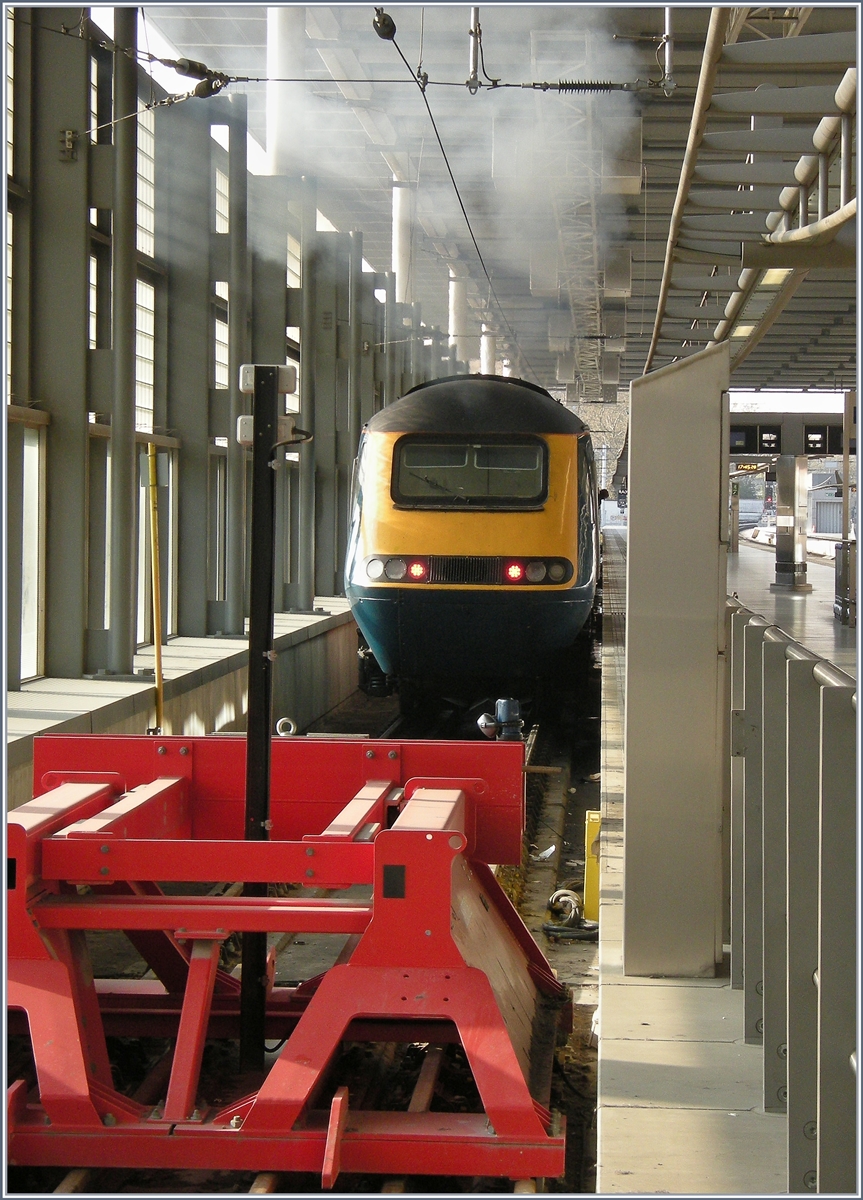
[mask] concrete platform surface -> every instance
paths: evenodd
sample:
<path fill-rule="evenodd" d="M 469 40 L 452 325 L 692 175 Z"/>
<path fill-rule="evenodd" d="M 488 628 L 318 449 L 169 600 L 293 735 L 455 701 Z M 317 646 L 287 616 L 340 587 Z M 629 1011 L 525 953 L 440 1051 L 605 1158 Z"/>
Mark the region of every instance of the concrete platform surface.
<path fill-rule="evenodd" d="M 624 789 L 623 766 L 626 532 L 612 527 L 604 530 L 602 765 L 602 821 L 600 867 L 599 1044 L 597 1121 L 597 1193 L 607 1194 L 772 1195 L 786 1191 L 786 1118 L 762 1111 L 761 1048 L 744 1043 L 743 992 L 732 990 L 728 978 L 686 979 L 626 977 L 622 970 Z M 751 597 L 740 598 L 757 613 L 764 609 L 754 588 Z"/>

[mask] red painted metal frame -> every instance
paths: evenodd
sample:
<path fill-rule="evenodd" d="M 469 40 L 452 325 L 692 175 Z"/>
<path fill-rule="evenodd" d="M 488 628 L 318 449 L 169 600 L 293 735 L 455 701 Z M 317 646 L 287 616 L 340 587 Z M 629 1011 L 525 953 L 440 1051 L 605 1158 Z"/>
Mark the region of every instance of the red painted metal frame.
<path fill-rule="evenodd" d="M 560 1175 L 565 1161 L 562 1127 L 550 1132 L 551 1115 L 532 1099 L 492 986 L 482 970 L 466 965 L 450 931 L 453 862 L 463 854 L 485 905 L 493 904 L 523 958 L 525 973 L 540 991 L 560 999 L 563 990 L 485 863 L 519 861 L 523 823 L 523 746 L 518 743 L 412 743 L 278 738 L 273 745 L 270 842 L 243 841 L 244 738 L 46 737 L 35 742 L 35 799 L 8 815 L 8 1000 L 12 1032 L 28 1023 L 39 1082 L 38 1103 L 29 1102 L 21 1080 L 7 1094 L 9 1162 L 41 1165 L 182 1167 L 321 1172 L 324 1186 L 332 1187 L 340 1171 L 404 1174 L 424 1173 L 523 1177 Z M 218 967 L 219 944 L 240 930 L 348 933 L 350 951 L 322 976 L 290 990 L 268 986 L 267 1032 L 289 1039 L 258 1090 L 214 1112 L 197 1095 L 205 1038 L 237 1035 L 240 985 Z M 349 1111 L 347 1091 L 339 1089 L 328 1112 L 316 1107 L 317 1096 L 344 1040 L 433 1040 L 460 1039 L 484 1105 L 484 1114 Z M 165 1105 L 152 1110 L 115 1090 L 104 1038 L 118 1027 L 141 1034 L 170 1028 L 176 1041 Z M 337 888 L 372 883 L 373 900 L 165 895 L 157 882 L 238 879 Z M 123 929 L 152 967 L 158 979 L 93 983 L 83 930 Z"/>

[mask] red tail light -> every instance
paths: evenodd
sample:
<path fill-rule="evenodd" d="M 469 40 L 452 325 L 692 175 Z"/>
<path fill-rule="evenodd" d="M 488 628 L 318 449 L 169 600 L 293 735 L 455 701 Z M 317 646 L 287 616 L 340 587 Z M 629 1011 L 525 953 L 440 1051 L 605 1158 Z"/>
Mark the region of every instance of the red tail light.
<path fill-rule="evenodd" d="M 524 568 L 522 564 L 518 562 L 511 562 L 505 565 L 504 573 L 505 581 L 511 583 L 517 583 L 522 581 L 524 577 Z"/>
<path fill-rule="evenodd" d="M 426 565 L 420 561 L 415 561 L 409 564 L 408 573 L 410 578 L 416 581 L 424 579 L 426 575 Z"/>

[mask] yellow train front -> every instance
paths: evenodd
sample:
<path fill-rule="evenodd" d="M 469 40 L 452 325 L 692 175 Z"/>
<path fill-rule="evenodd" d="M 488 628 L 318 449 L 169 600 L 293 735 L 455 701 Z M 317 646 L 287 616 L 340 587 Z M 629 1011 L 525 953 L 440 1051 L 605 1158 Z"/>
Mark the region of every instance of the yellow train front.
<path fill-rule="evenodd" d="M 596 497 L 591 439 L 584 423 L 543 389 L 518 379 L 487 376 L 458 376 L 422 384 L 372 418 L 363 433 L 357 460 L 345 580 L 354 616 L 379 665 L 406 690 L 412 684 L 432 689 L 540 678 L 552 670 L 588 620 L 594 600 L 598 562 Z"/>

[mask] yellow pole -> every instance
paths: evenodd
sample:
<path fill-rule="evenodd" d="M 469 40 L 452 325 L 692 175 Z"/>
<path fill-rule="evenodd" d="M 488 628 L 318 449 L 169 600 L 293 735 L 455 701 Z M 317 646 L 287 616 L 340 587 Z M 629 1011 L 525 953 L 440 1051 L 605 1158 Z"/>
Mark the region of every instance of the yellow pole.
<path fill-rule="evenodd" d="M 148 446 L 150 537 L 153 614 L 153 637 L 155 657 L 156 709 L 156 731 L 161 732 L 163 720 L 162 627 L 157 495 L 158 480 L 157 475 L 157 447 L 151 441 Z"/>

